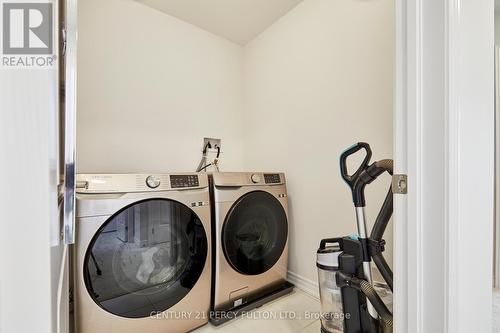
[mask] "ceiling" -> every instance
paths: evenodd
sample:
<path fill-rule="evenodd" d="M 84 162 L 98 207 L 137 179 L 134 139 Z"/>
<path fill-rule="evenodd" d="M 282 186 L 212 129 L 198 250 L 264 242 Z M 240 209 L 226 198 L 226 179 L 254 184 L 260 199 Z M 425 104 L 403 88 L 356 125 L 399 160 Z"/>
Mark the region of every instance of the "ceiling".
<path fill-rule="evenodd" d="M 240 45 L 246 44 L 303 0 L 135 0 L 156 9 L 190 23 L 210 32 L 225 38 Z"/>

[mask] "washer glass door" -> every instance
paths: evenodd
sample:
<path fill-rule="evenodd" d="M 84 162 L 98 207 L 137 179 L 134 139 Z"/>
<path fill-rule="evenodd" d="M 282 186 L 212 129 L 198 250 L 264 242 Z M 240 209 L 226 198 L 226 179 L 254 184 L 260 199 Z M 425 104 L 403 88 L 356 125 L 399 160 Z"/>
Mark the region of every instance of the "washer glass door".
<path fill-rule="evenodd" d="M 199 218 L 190 208 L 176 201 L 164 199 L 150 199 L 135 203 L 125 208 L 107 220 L 93 238 L 86 252 L 84 263 L 84 279 L 89 294 L 100 307 L 113 314 L 124 317 L 133 318 L 147 317 L 153 314 L 167 310 L 186 296 L 196 283 L 204 268 L 207 255 L 207 237 L 203 226 Z"/>
<path fill-rule="evenodd" d="M 226 217 L 222 231 L 222 246 L 226 259 L 235 270 L 245 275 L 257 275 L 265 272 L 274 266 L 281 256 L 286 245 L 288 232 L 288 225 L 285 211 L 282 205 L 273 195 L 263 191 L 254 191 L 246 194 L 233 204 Z"/>

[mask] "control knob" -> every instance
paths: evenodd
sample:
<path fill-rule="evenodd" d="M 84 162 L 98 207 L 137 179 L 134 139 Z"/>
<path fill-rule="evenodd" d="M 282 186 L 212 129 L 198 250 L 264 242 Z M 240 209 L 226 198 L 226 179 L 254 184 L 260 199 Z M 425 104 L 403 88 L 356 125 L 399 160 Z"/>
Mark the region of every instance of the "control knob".
<path fill-rule="evenodd" d="M 146 178 L 146 183 L 148 187 L 153 189 L 158 187 L 160 184 L 161 183 L 159 178 L 155 176 L 151 175 Z"/>
<path fill-rule="evenodd" d="M 251 177 L 252 182 L 255 183 L 259 183 L 261 182 L 261 178 L 260 175 L 256 174 L 253 174 Z"/>

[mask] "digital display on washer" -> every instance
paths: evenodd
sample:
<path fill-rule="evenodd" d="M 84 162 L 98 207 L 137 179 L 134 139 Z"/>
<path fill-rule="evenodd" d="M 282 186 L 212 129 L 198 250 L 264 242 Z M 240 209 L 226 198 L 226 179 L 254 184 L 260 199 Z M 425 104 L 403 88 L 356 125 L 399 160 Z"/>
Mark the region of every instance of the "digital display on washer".
<path fill-rule="evenodd" d="M 199 185 L 199 180 L 197 175 L 171 175 L 170 178 L 171 188 L 179 188 L 194 187 L 198 187 Z"/>
<path fill-rule="evenodd" d="M 279 183 L 281 182 L 279 174 L 264 174 L 265 183 L 268 184 Z"/>

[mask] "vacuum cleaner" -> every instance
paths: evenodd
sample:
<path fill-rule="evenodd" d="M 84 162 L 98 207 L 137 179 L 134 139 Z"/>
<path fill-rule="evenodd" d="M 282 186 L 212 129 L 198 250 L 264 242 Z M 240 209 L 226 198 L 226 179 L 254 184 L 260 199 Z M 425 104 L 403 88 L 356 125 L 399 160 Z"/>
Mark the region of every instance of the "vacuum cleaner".
<path fill-rule="evenodd" d="M 366 185 L 371 183 L 384 172 L 393 173 L 393 161 L 388 159 L 370 163 L 372 152 L 368 143 L 360 142 L 350 147 L 341 154 L 340 159 L 341 176 L 350 188 L 356 213 L 358 235 L 333 238 L 321 240 L 317 255 L 317 260 L 321 305 L 321 333 L 328 333 L 344 332 L 349 333 L 387 333 L 392 332 L 393 320 L 392 314 L 373 286 L 371 266 L 371 262 L 374 262 L 391 291 L 393 287 L 393 273 L 382 254 L 384 250 L 385 242 L 382 237 L 392 215 L 393 207 L 393 198 L 391 186 L 369 236 L 366 228 L 365 208 L 366 204 L 364 192 Z M 352 175 L 348 175 L 347 164 L 347 158 L 363 149 L 366 154 L 360 166 Z"/>

